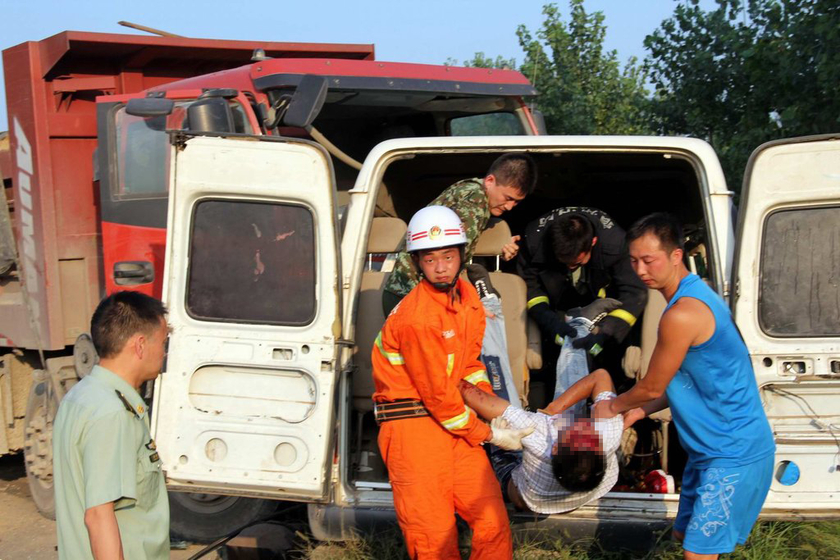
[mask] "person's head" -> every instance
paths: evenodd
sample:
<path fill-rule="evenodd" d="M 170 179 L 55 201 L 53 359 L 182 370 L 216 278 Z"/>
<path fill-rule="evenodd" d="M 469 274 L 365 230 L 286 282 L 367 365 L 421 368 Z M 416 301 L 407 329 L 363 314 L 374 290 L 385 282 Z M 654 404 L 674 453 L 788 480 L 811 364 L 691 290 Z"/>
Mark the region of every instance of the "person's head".
<path fill-rule="evenodd" d="M 653 213 L 642 218 L 635 222 L 628 231 L 626 237 L 633 269 L 639 277 L 650 289 L 661 289 L 683 273 L 684 237 L 681 225 L 675 216 L 665 213 Z"/>
<path fill-rule="evenodd" d="M 559 484 L 571 492 L 586 492 L 595 488 L 602 482 L 606 469 L 606 462 L 600 436 L 589 419 L 585 418 L 577 421 L 564 430 L 560 431 L 552 450 L 551 461 L 553 473 Z"/>
<path fill-rule="evenodd" d="M 464 255 L 467 239 L 462 222 L 454 211 L 444 206 L 429 206 L 418 211 L 411 219 L 406 232 L 406 247 L 421 277 L 431 283 L 436 289 L 444 291 L 451 289 L 455 284 L 464 264 Z"/>
<path fill-rule="evenodd" d="M 508 153 L 501 156 L 494 161 L 484 179 L 484 185 L 488 198 L 490 213 L 494 216 L 498 217 L 514 208 L 520 201 L 533 192 L 536 186 L 537 172 L 536 164 L 530 155 L 523 153 Z"/>
<path fill-rule="evenodd" d="M 119 360 L 139 376 L 141 381 L 154 378 L 161 370 L 166 353 L 166 342 L 169 330 L 165 318 L 167 311 L 163 303 L 156 299 L 137 292 L 122 291 L 113 294 L 102 300 L 94 312 L 91 322 L 91 337 L 96 350 L 102 362 Z"/>
<path fill-rule="evenodd" d="M 598 242 L 594 227 L 588 219 L 580 214 L 566 213 L 557 217 L 548 224 L 548 235 L 553 253 L 556 259 L 572 271 L 587 264 L 590 260 L 593 247 Z"/>

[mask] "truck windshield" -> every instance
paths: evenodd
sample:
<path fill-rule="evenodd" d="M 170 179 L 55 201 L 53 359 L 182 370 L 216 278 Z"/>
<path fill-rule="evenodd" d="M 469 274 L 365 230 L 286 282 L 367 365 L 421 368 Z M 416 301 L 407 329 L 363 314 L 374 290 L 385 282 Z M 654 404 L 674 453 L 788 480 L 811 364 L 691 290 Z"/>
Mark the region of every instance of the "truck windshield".
<path fill-rule="evenodd" d="M 450 136 L 472 136 L 489 135 L 494 136 L 521 135 L 525 134 L 521 122 L 515 114 L 507 112 L 496 113 L 476 115 L 454 118 L 450 121 Z"/>
<path fill-rule="evenodd" d="M 169 167 L 168 163 L 169 151 L 166 130 L 187 129 L 187 109 L 195 100 L 176 101 L 172 114 L 165 116 L 143 118 L 129 115 L 122 106 L 115 112 L 114 121 L 116 156 L 116 180 L 112 182 L 112 197 L 116 199 L 165 197 L 167 195 Z M 230 102 L 234 120 L 235 132 L 252 133 L 251 129 L 242 106 L 234 100 Z"/>

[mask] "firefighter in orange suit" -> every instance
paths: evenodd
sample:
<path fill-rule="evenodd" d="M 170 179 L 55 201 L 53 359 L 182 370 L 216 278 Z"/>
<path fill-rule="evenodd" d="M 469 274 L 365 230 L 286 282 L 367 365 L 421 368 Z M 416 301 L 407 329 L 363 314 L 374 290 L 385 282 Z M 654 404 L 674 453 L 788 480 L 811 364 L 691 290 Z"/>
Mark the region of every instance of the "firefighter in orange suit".
<path fill-rule="evenodd" d="M 459 278 L 467 239 L 457 213 L 443 206 L 430 206 L 419 211 L 408 224 L 407 249 L 423 280 L 394 308 L 376 340 L 372 358 L 376 390 L 374 394 L 376 420 L 380 426 L 378 443 L 389 473 L 398 518 L 411 559 L 459 559 L 455 512 L 472 527 L 472 559 L 503 559 L 512 557 L 511 531 L 500 488 L 481 444 L 487 441 L 505 449 L 521 449 L 521 438 L 530 432 L 485 424 L 464 404 L 457 385 L 463 379 L 492 394 L 491 385 L 479 356 L 483 338 L 485 315 L 474 286 Z"/>

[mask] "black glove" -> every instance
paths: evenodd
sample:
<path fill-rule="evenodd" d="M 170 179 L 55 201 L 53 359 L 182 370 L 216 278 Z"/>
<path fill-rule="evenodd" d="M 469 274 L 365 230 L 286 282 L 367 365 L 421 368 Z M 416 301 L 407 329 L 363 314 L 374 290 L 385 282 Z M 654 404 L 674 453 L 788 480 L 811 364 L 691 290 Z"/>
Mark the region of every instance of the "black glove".
<path fill-rule="evenodd" d="M 495 294 L 498 298 L 500 295 L 493 286 L 490 280 L 489 274 L 485 267 L 478 264 L 470 264 L 465 267 L 469 281 L 473 284 L 480 298 L 484 298 L 491 294 Z"/>
<path fill-rule="evenodd" d="M 599 331 L 618 343 L 622 342 L 632 328 L 631 325 L 624 320 L 615 316 L 609 315 L 598 323 Z"/>
<path fill-rule="evenodd" d="M 573 341 L 572 344 L 575 349 L 585 348 L 591 355 L 596 356 L 603 350 L 603 347 L 609 337 L 603 331 L 598 333 L 591 333 L 584 337 Z"/>
<path fill-rule="evenodd" d="M 561 345 L 565 337 L 575 338 L 578 333 L 577 329 L 571 326 L 567 322 L 561 321 L 558 317 L 558 321 L 555 325 L 555 342 Z"/>

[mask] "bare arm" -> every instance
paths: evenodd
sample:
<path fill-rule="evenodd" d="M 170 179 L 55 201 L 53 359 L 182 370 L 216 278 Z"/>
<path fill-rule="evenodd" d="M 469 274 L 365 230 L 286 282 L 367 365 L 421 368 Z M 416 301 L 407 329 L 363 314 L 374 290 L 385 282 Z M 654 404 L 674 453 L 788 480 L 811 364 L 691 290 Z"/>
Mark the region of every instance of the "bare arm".
<path fill-rule="evenodd" d="M 682 298 L 663 315 L 659 328 L 659 335 L 646 376 L 628 391 L 609 402 L 610 410 L 614 415 L 638 407 L 659 406 L 663 403 L 652 404 L 663 396 L 668 385 L 675 375 L 683 361 L 690 346 L 697 341 L 709 326 L 709 320 L 714 330 L 714 318 L 706 306 L 693 298 Z"/>
<path fill-rule="evenodd" d="M 602 368 L 591 373 L 574 384 L 556 399 L 549 404 L 544 410 L 545 414 L 553 415 L 561 413 L 576 403 L 589 397 L 593 398 L 603 391 L 614 391 L 614 386 L 608 372 Z"/>
<path fill-rule="evenodd" d="M 493 394 L 485 392 L 467 381 L 461 380 L 459 384 L 458 388 L 466 405 L 473 409 L 479 416 L 487 420 L 491 420 L 503 414 L 505 410 L 510 404 L 507 400 L 500 398 Z"/>
<path fill-rule="evenodd" d="M 89 536 L 93 557 L 97 560 L 110 560 L 117 559 L 124 560 L 119 529 L 114 511 L 114 502 L 108 502 L 103 504 L 89 508 L 85 511 L 84 520 Z"/>

